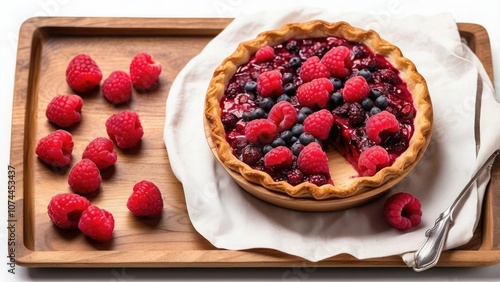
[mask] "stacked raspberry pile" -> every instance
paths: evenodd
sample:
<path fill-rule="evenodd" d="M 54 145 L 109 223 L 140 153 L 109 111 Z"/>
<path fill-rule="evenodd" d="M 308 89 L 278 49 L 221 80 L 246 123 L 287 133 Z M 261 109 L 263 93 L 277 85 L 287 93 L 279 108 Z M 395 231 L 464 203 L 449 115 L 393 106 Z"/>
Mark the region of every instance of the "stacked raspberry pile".
<path fill-rule="evenodd" d="M 87 54 L 78 54 L 69 62 L 66 72 L 66 81 L 75 94 L 58 94 L 48 104 L 45 111 L 48 121 L 54 125 L 55 130 L 39 140 L 35 152 L 39 159 L 48 165 L 57 168 L 70 167 L 67 182 L 71 191 L 63 191 L 53 196 L 48 205 L 48 215 L 52 222 L 62 229 L 78 229 L 87 236 L 99 242 L 111 241 L 115 222 L 111 212 L 91 204 L 87 196 L 97 193 L 103 182 L 100 172 L 112 166 L 117 162 L 118 156 L 115 145 L 121 150 L 131 149 L 137 146 L 144 134 L 139 115 L 136 111 L 125 110 L 112 114 L 103 123 L 109 138 L 98 136 L 88 143 L 81 155 L 81 159 L 72 166 L 74 143 L 71 131 L 82 119 L 82 110 L 85 98 L 84 94 L 97 89 L 102 79 L 102 72 L 96 62 Z M 142 52 L 134 56 L 130 64 L 129 73 L 119 70 L 112 71 L 102 84 L 101 91 L 105 101 L 115 104 L 130 103 L 134 88 L 139 92 L 151 90 L 158 86 L 158 79 L 161 72 L 161 65 L 154 62 L 150 54 Z M 139 217 L 160 217 L 163 209 L 163 201 L 160 189 L 153 183 L 145 180 L 137 183 L 132 189 L 128 202 L 124 203 L 133 214 Z"/>
<path fill-rule="evenodd" d="M 332 184 L 326 152 L 334 147 L 351 163 L 361 176 L 372 176 L 383 167 L 390 166 L 408 147 L 414 128 L 415 109 L 412 96 L 405 82 L 400 78 L 399 73 L 384 57 L 374 53 L 366 45 L 336 37 L 326 38 L 292 39 L 275 46 L 264 46 L 246 63 L 241 65 L 226 87 L 224 96 L 220 102 L 222 113 L 221 117 L 232 152 L 237 158 L 255 169 L 267 172 L 276 181 L 286 181 L 293 185 L 307 181 L 317 185 Z"/>

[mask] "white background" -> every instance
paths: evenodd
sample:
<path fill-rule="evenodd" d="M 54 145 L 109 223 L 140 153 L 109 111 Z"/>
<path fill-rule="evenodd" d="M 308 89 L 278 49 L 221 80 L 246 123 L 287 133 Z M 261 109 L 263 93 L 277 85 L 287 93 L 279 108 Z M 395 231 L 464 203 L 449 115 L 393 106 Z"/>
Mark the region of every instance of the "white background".
<path fill-rule="evenodd" d="M 21 24 L 29 18 L 39 16 L 92 16 L 115 17 L 235 17 L 241 14 L 278 5 L 287 6 L 298 1 L 288 0 L 284 1 L 256 0 L 252 1 L 236 0 L 195 0 L 161 1 L 144 0 L 140 1 L 122 0 L 105 1 L 89 0 L 85 1 L 67 0 L 18 0 L 14 1 L 2 1 L 0 12 L 0 195 L 0 258 L 0 277 L 8 279 L 2 281 L 89 281 L 275 281 L 423 281 L 500 281 L 500 263 L 494 266 L 478 268 L 435 268 L 422 273 L 415 273 L 409 268 L 339 268 L 329 269 L 309 268 L 251 269 L 70 269 L 32 269 L 16 266 L 14 275 L 8 272 L 7 245 L 7 220 L 7 167 L 9 163 L 11 117 L 18 34 Z M 494 64 L 496 88 L 500 87 L 500 1 L 492 0 L 457 1 L 447 0 L 435 1 L 373 0 L 357 1 L 353 0 L 333 1 L 302 1 L 313 7 L 334 7 L 340 11 L 354 11 L 372 13 L 384 18 L 418 14 L 429 15 L 444 12 L 451 13 L 458 22 L 470 22 L 483 25 L 489 32 Z"/>

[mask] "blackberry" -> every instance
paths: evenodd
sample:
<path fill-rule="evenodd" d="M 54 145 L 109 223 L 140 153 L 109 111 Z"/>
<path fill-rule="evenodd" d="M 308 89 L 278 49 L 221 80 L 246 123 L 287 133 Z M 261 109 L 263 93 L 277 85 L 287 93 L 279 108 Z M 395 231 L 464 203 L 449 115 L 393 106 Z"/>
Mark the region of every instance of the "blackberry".
<path fill-rule="evenodd" d="M 287 181 L 292 185 L 297 185 L 303 182 L 304 174 L 298 169 L 294 169 L 287 172 Z"/>
<path fill-rule="evenodd" d="M 347 103 L 347 102 L 336 108 L 332 111 L 333 114 L 341 116 L 345 118 L 349 117 L 348 116 L 349 111 L 351 107 L 351 103 Z"/>
<path fill-rule="evenodd" d="M 354 126 L 358 126 L 364 123 L 365 122 L 366 114 L 365 110 L 362 107 L 359 103 L 352 103 L 348 113 L 348 117 L 350 124 Z"/>
<path fill-rule="evenodd" d="M 247 146 L 243 148 L 241 157 L 243 162 L 251 166 L 257 163 L 262 157 L 262 153 L 261 149 L 252 145 L 247 145 Z"/>
<path fill-rule="evenodd" d="M 315 175 L 310 175 L 307 180 L 312 183 L 318 186 L 323 186 L 321 185 L 327 184 L 327 180 L 325 176 L 323 175 L 317 174 Z"/>
<path fill-rule="evenodd" d="M 237 123 L 239 119 L 235 115 L 231 113 L 226 113 L 228 114 L 223 115 L 221 121 L 222 119 L 222 121 L 225 131 L 229 131 L 233 130 Z"/>

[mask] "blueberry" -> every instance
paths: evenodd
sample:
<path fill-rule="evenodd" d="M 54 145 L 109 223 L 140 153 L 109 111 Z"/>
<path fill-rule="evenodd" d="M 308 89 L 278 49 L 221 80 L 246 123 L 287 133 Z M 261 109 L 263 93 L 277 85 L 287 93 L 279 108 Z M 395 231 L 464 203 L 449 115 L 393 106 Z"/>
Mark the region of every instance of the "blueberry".
<path fill-rule="evenodd" d="M 245 84 L 244 88 L 245 92 L 250 93 L 256 93 L 257 89 L 257 82 L 253 81 L 249 81 Z"/>
<path fill-rule="evenodd" d="M 299 112 L 298 116 L 297 114 L 297 123 L 298 123 L 302 124 L 307 117 L 309 115 L 304 114 L 306 113 L 302 113 Z"/>
<path fill-rule="evenodd" d="M 251 112 L 251 119 L 255 119 L 266 118 L 266 113 L 263 109 L 259 108 L 256 109 Z"/>
<path fill-rule="evenodd" d="M 339 106 L 343 104 L 343 97 L 341 93 L 339 92 L 334 92 L 330 97 L 330 99 L 331 103 L 335 106 Z"/>
<path fill-rule="evenodd" d="M 301 124 L 296 124 L 292 127 L 291 131 L 293 135 L 294 136 L 299 137 L 303 132 L 303 125 Z"/>
<path fill-rule="evenodd" d="M 247 122 L 252 120 L 252 111 L 250 110 L 245 110 L 242 114 L 242 118 L 244 121 L 248 121 Z"/>
<path fill-rule="evenodd" d="M 365 98 L 361 103 L 361 105 L 364 110 L 368 111 L 372 108 L 374 103 L 373 102 L 370 98 Z"/>
<path fill-rule="evenodd" d="M 283 139 L 284 141 L 288 143 L 292 138 L 293 136 L 292 132 L 290 130 L 286 130 L 282 132 L 281 131 L 279 138 Z"/>
<path fill-rule="evenodd" d="M 371 79 L 372 75 L 370 71 L 367 69 L 363 69 L 358 72 L 358 75 L 364 77 L 366 81 L 372 80 Z"/>
<path fill-rule="evenodd" d="M 308 107 L 302 107 L 299 111 L 299 113 L 303 113 L 308 116 L 309 115 L 313 113 L 311 109 Z"/>
<path fill-rule="evenodd" d="M 292 136 L 292 137 L 288 142 L 287 140 L 287 144 L 293 144 L 297 142 L 298 142 L 298 137 L 294 136 Z"/>
<path fill-rule="evenodd" d="M 282 80 L 283 84 L 285 84 L 289 83 L 293 81 L 293 74 L 288 72 L 287 72 L 282 75 Z"/>
<path fill-rule="evenodd" d="M 388 99 L 384 96 L 379 96 L 375 101 L 375 106 L 383 110 L 387 107 L 389 103 Z"/>
<path fill-rule="evenodd" d="M 297 56 L 293 57 L 289 60 L 289 63 L 290 67 L 295 69 L 300 67 L 302 63 L 300 57 L 295 57 Z"/>
<path fill-rule="evenodd" d="M 274 105 L 272 98 L 266 97 L 267 98 L 263 98 L 259 103 L 259 107 L 265 111 L 265 112 L 269 112 Z"/>
<path fill-rule="evenodd" d="M 311 143 L 316 141 L 316 138 L 314 136 L 307 132 L 305 132 L 300 135 L 299 140 L 300 143 L 305 146 Z"/>
<path fill-rule="evenodd" d="M 274 140 L 273 141 L 271 145 L 271 146 L 275 148 L 275 147 L 282 146 L 286 146 L 286 142 L 281 138 L 279 137 Z"/>
<path fill-rule="evenodd" d="M 375 88 L 373 89 L 371 89 L 369 97 L 373 100 L 375 101 L 376 99 L 382 95 L 381 91 L 379 89 Z"/>
<path fill-rule="evenodd" d="M 262 149 L 264 155 L 268 153 L 269 151 L 273 149 L 273 146 L 269 145 L 264 145 Z"/>
<path fill-rule="evenodd" d="M 330 80 L 332 83 L 334 87 L 334 91 L 336 91 L 343 87 L 343 83 L 341 79 L 335 77 L 331 77 Z"/>
<path fill-rule="evenodd" d="M 293 154 L 293 155 L 298 156 L 303 149 L 304 148 L 304 144 L 303 146 L 300 142 L 295 142 L 295 144 L 294 142 L 290 148 Z"/>
<path fill-rule="evenodd" d="M 291 102 L 291 100 L 290 96 L 286 95 L 287 94 L 283 94 L 281 95 L 277 98 L 277 102 L 284 101 L 282 100 L 286 101 Z"/>
<path fill-rule="evenodd" d="M 284 93 L 291 96 L 294 95 L 295 95 L 297 89 L 296 85 L 292 82 L 285 84 L 284 89 Z"/>
<path fill-rule="evenodd" d="M 380 108 L 376 107 L 374 107 L 370 110 L 369 115 L 371 116 L 375 115 L 381 112 Z"/>

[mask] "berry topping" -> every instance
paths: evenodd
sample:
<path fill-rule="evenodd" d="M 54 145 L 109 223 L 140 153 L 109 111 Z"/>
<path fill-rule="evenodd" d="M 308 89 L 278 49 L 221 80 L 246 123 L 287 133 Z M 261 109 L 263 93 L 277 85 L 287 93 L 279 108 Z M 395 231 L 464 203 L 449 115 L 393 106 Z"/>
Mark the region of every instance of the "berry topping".
<path fill-rule="evenodd" d="M 45 114 L 48 120 L 53 123 L 61 127 L 69 127 L 81 121 L 81 111 L 83 104 L 83 100 L 80 96 L 71 94 L 63 94 L 55 97 L 51 100 L 47 106 Z"/>
<path fill-rule="evenodd" d="M 136 146 L 144 134 L 142 126 L 138 114 L 132 111 L 127 110 L 114 114 L 108 118 L 105 124 L 107 133 L 111 139 L 115 142 L 119 148 L 126 149 Z"/>
<path fill-rule="evenodd" d="M 306 132 L 321 140 L 324 140 L 328 138 L 331 128 L 334 122 L 334 118 L 332 114 L 326 108 L 321 110 L 313 113 L 308 116 L 304 121 L 303 126 L 304 132 Z"/>
<path fill-rule="evenodd" d="M 321 60 L 321 63 L 326 66 L 327 70 L 328 70 L 330 75 L 339 78 L 345 78 L 351 73 L 350 68 L 352 67 L 352 63 L 350 59 L 350 51 L 347 47 L 343 46 L 339 46 L 333 48 L 326 53 Z"/>
<path fill-rule="evenodd" d="M 326 108 L 330 99 L 330 92 L 333 91 L 333 85 L 329 79 L 325 78 L 319 78 L 303 84 L 297 88 L 297 97 L 299 102 L 304 106 L 311 108 L 318 106 L 321 108 Z"/>
<path fill-rule="evenodd" d="M 71 134 L 65 130 L 59 129 L 40 139 L 38 143 L 35 151 L 38 157 L 45 163 L 59 167 L 65 166 L 69 164 L 72 158 L 72 153 L 74 145 L 73 139 Z"/>
<path fill-rule="evenodd" d="M 85 210 L 91 205 L 88 199 L 84 197 L 77 194 L 69 193 L 62 193 L 58 194 L 51 198 L 47 208 L 47 212 L 49 217 L 54 224 L 60 228 L 65 229 L 76 229 L 82 213 Z"/>
<path fill-rule="evenodd" d="M 225 113 L 222 117 L 222 121 L 225 131 L 230 131 L 234 129 L 238 121 L 238 117 L 231 113 Z"/>
<path fill-rule="evenodd" d="M 84 234 L 90 238 L 96 241 L 101 242 L 107 242 L 111 240 L 115 222 L 114 221 L 113 215 L 109 212 L 96 206 L 89 206 L 82 214 L 78 226 L 79 230 Z"/>
<path fill-rule="evenodd" d="M 286 101 L 281 101 L 274 105 L 268 114 L 268 118 L 276 124 L 276 129 L 278 133 L 290 129 L 297 121 L 297 112 L 294 106 L 290 102 Z"/>
<path fill-rule="evenodd" d="M 404 192 L 399 192 L 392 195 L 385 201 L 383 212 L 386 219 L 389 224 L 394 227 L 401 230 L 407 230 L 420 224 L 421 220 L 422 213 L 421 208 L 421 202 L 414 196 L 408 193 Z"/>
<path fill-rule="evenodd" d="M 256 52 L 255 57 L 257 62 L 262 62 L 272 60 L 274 57 L 274 48 L 270 46 L 265 46 L 261 48 Z"/>
<path fill-rule="evenodd" d="M 347 102 L 360 102 L 369 96 L 370 92 L 370 88 L 367 82 L 364 77 L 360 76 L 355 76 L 346 81 L 343 90 L 343 99 Z"/>
<path fill-rule="evenodd" d="M 287 168 L 291 166 L 293 161 L 293 155 L 292 151 L 288 148 L 284 146 L 279 146 L 275 148 L 274 148 L 267 153 L 264 157 L 264 164 L 267 169 L 274 169 L 278 168 L 282 169 L 283 168 Z"/>
<path fill-rule="evenodd" d="M 358 160 L 358 168 L 360 172 L 360 176 L 372 176 L 376 173 L 378 169 L 385 167 L 389 165 L 390 159 L 388 152 L 380 146 L 376 145 L 371 147 L 370 147 L 361 153 Z"/>
<path fill-rule="evenodd" d="M 102 179 L 99 170 L 95 164 L 91 160 L 87 159 L 83 159 L 75 164 L 70 171 L 68 177 L 68 183 L 71 188 L 75 193 L 83 195 L 84 194 L 88 194 L 95 191 L 100 187 Z"/>
<path fill-rule="evenodd" d="M 368 138 L 377 144 L 382 143 L 385 138 L 389 135 L 399 132 L 399 123 L 395 116 L 391 113 L 387 111 L 382 111 L 379 113 L 371 116 L 367 119 L 366 124 L 366 131 Z"/>
<path fill-rule="evenodd" d="M 102 78 L 102 73 L 95 61 L 87 54 L 79 54 L 72 59 L 69 64 L 66 70 L 66 80 L 71 89 L 77 92 L 82 93 L 87 92 L 98 86 Z"/>
<path fill-rule="evenodd" d="M 301 170 L 297 169 L 294 169 L 287 172 L 287 182 L 291 184 L 292 185 L 297 185 L 303 182 L 304 175 Z"/>
<path fill-rule="evenodd" d="M 117 159 L 117 155 L 114 150 L 114 146 L 113 141 L 107 138 L 102 137 L 98 137 L 91 141 L 87 146 L 84 151 L 82 155 L 82 159 L 88 159 L 95 163 L 98 169 L 103 169 L 107 168 L 111 166 L 115 163 Z"/>
<path fill-rule="evenodd" d="M 275 123 L 270 120 L 266 119 L 258 119 L 250 121 L 246 124 L 245 131 L 245 136 L 248 141 L 252 143 L 260 145 L 265 144 L 270 144 L 277 136 L 277 131 Z"/>
<path fill-rule="evenodd" d="M 262 157 L 262 150 L 255 146 L 251 145 L 247 145 L 247 146 L 243 148 L 241 157 L 243 162 L 251 166 L 256 164 Z"/>
<path fill-rule="evenodd" d="M 303 148 L 298 157 L 297 162 L 298 168 L 304 173 L 308 175 L 313 175 L 320 174 L 328 176 L 330 175 L 328 161 L 326 153 L 324 152 L 319 144 L 315 142 L 313 142 Z"/>
<path fill-rule="evenodd" d="M 273 70 L 271 71 L 263 72 L 258 76 L 257 81 L 257 92 L 263 97 L 268 97 L 275 96 L 279 95 L 283 93 L 282 79 L 282 75 L 279 71 Z"/>
<path fill-rule="evenodd" d="M 135 55 L 132 60 L 129 67 L 130 76 L 132 83 L 133 87 L 140 91 L 151 90 L 158 86 L 158 79 L 161 72 L 162 68 L 161 64 L 155 63 L 152 57 L 148 52 L 142 52 Z"/>
<path fill-rule="evenodd" d="M 315 79 L 320 78 L 329 78 L 330 74 L 326 66 L 325 66 L 321 63 L 319 58 L 316 56 L 315 56 L 308 58 L 302 65 L 300 71 L 300 77 L 303 81 L 304 82 L 309 82 Z"/>
<path fill-rule="evenodd" d="M 361 105 L 362 104 L 356 103 L 351 103 L 349 108 L 348 115 L 349 123 L 354 126 L 358 126 L 362 125 L 365 121 L 366 117 L 366 112 Z"/>
<path fill-rule="evenodd" d="M 114 104 L 119 104 L 128 102 L 131 98 L 132 94 L 132 83 L 130 77 L 126 72 L 122 71 L 113 71 L 109 76 L 109 77 L 105 79 L 102 85 L 102 92 L 104 97 L 110 102 Z"/>
<path fill-rule="evenodd" d="M 157 217 L 161 216 L 163 209 L 163 201 L 161 193 L 158 187 L 154 183 L 144 180 L 134 184 L 133 191 L 127 202 L 127 207 L 135 216 L 142 217 Z"/>

